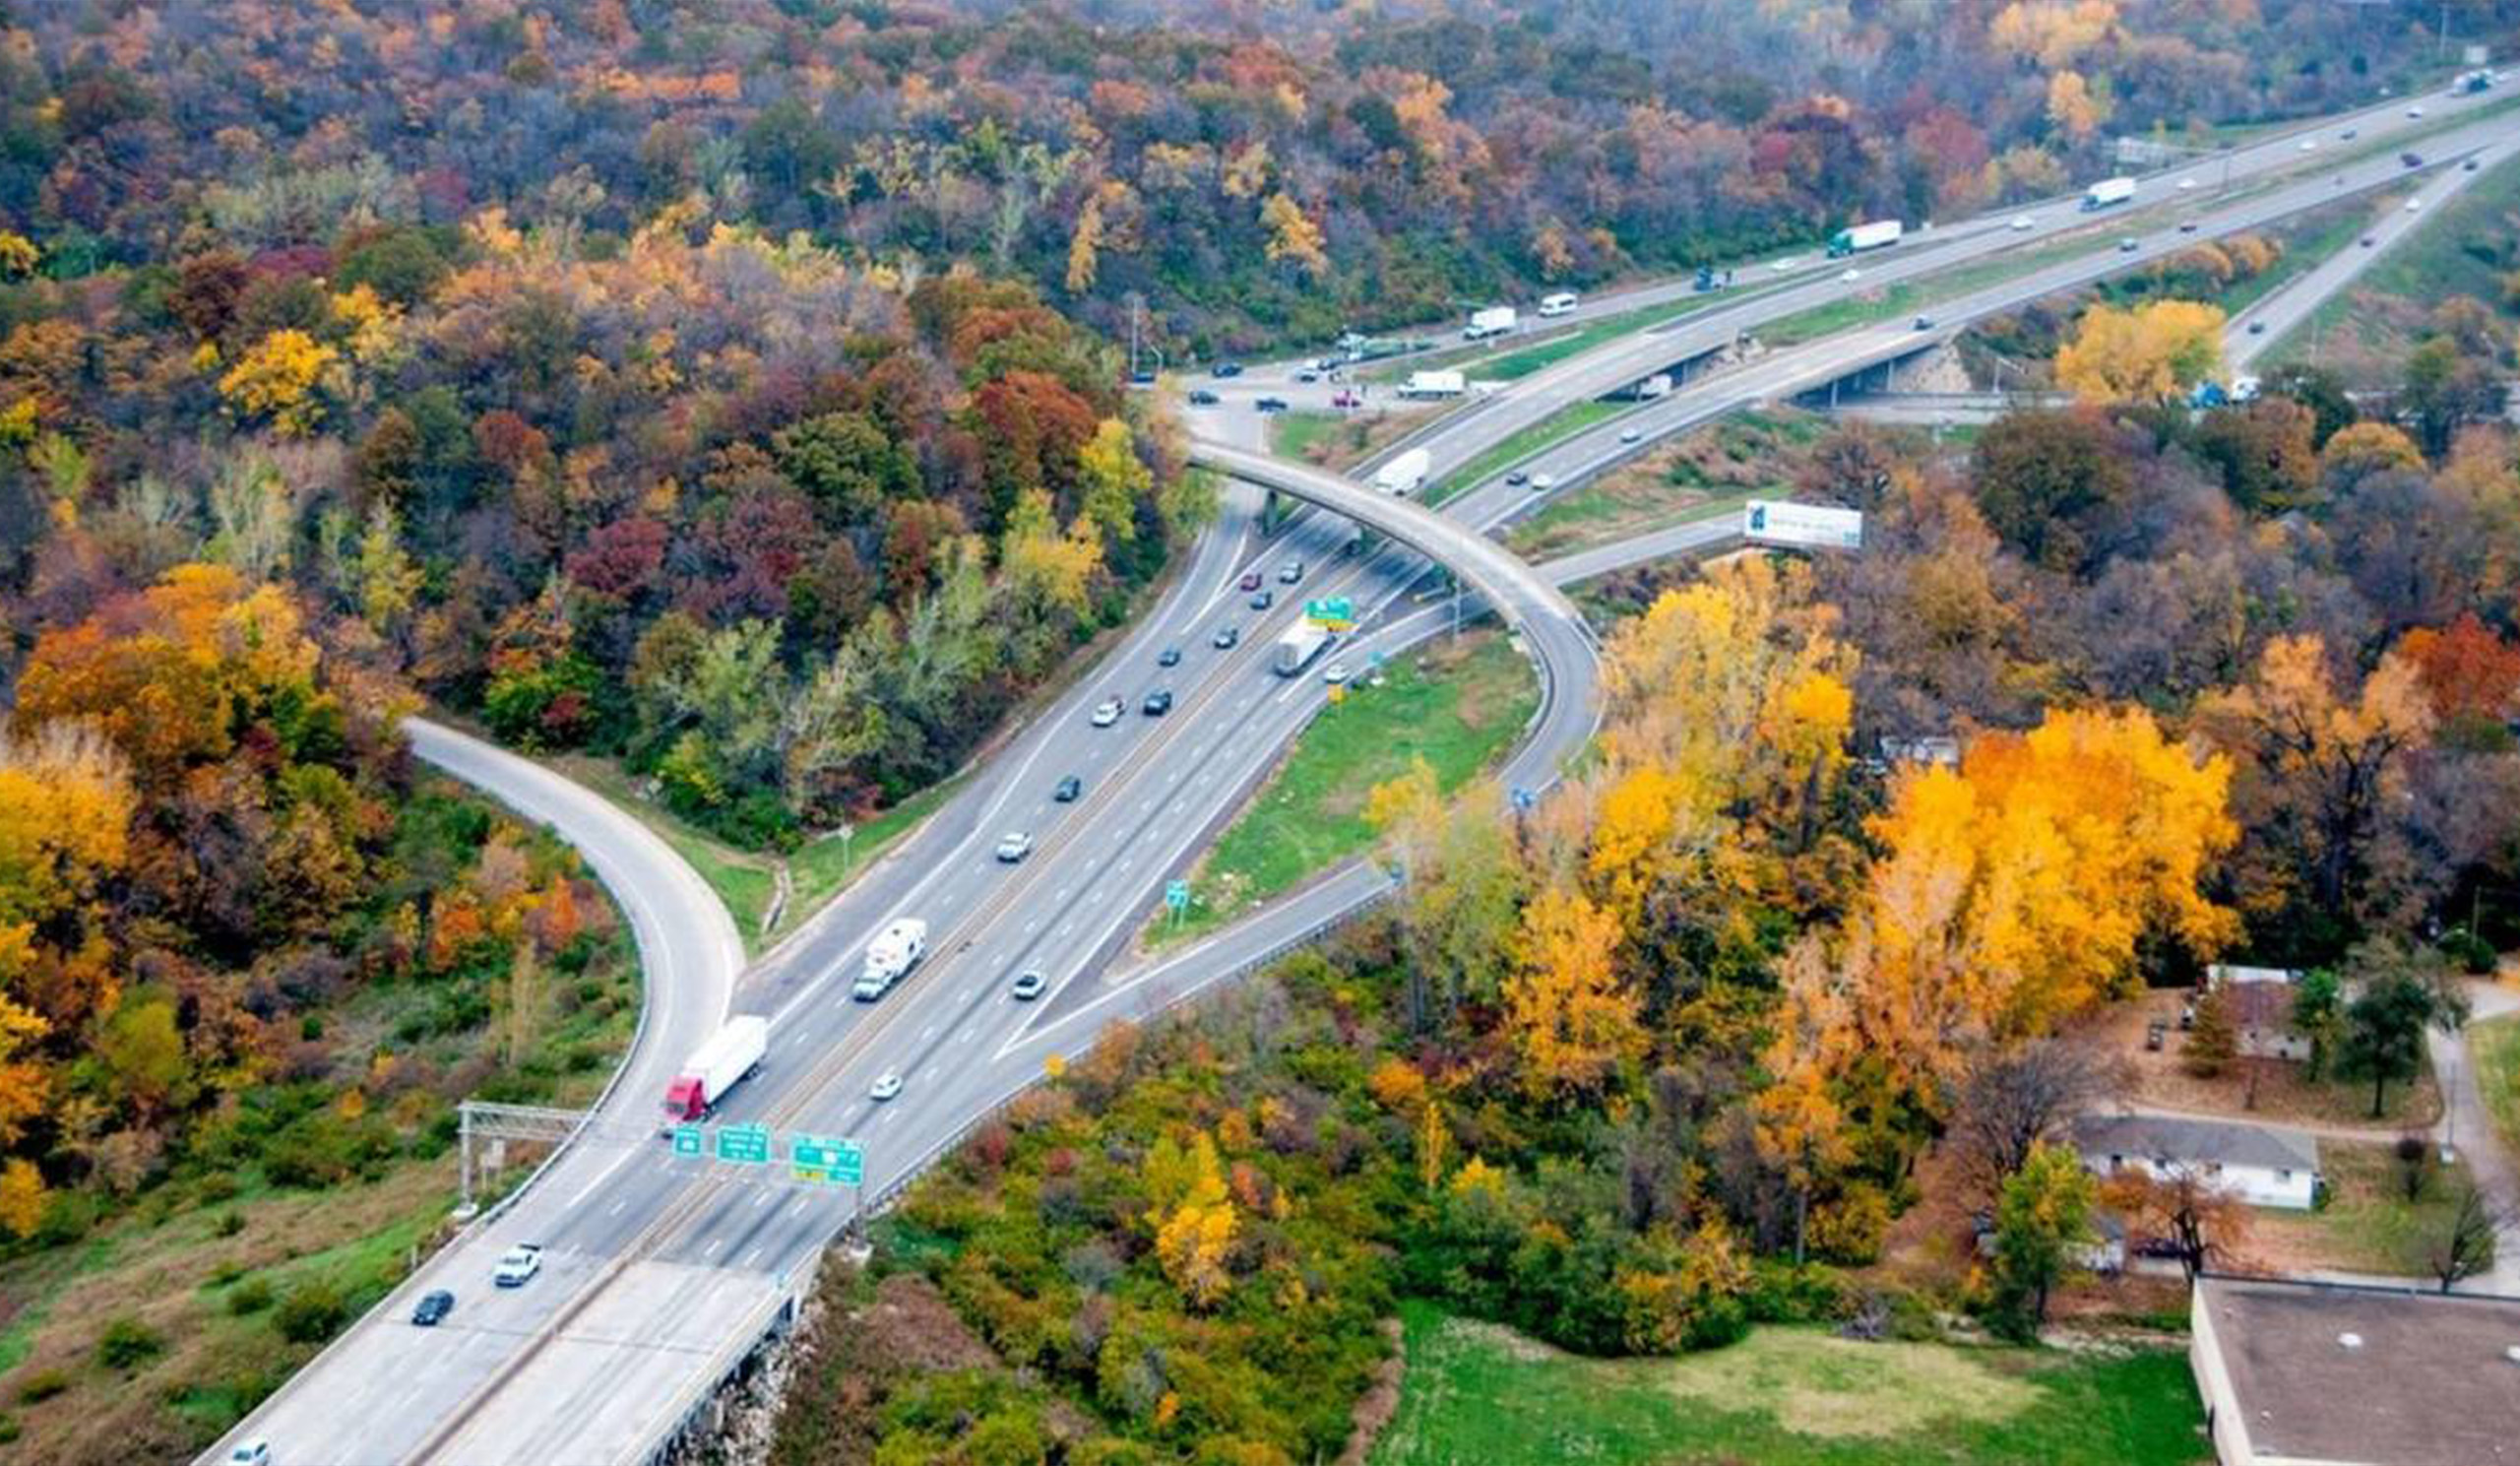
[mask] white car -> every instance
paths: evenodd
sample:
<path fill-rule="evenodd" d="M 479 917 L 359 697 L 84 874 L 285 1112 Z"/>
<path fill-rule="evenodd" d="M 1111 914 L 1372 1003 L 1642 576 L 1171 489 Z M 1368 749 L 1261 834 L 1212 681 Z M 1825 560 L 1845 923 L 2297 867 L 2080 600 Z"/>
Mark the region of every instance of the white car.
<path fill-rule="evenodd" d="M 2027 231 L 2035 227 L 2035 221 L 2030 215 L 2020 215 L 2015 217 L 2010 221 L 2009 227 L 2015 231 Z"/>
<path fill-rule="evenodd" d="M 1552 474 L 1542 472 L 1531 475 L 1529 486 L 1534 492 L 1544 492 L 1554 488 L 1557 481 Z"/>
<path fill-rule="evenodd" d="M 2298 151 L 2307 153 L 2315 151 L 2318 145 L 2315 139 L 2304 138 L 2298 145 Z"/>
<path fill-rule="evenodd" d="M 2425 114 L 2425 108 L 2419 104 L 2407 107 L 2404 114 L 2409 118 L 2422 118 Z"/>
<path fill-rule="evenodd" d="M 1623 445 L 1632 445 L 1641 441 L 1643 434 L 1641 429 L 1632 426 L 1623 429 L 1618 436 L 1618 441 Z"/>
<path fill-rule="evenodd" d="M 1796 257 L 1785 257 L 1774 261 L 1771 266 L 1771 270 L 1777 273 L 1787 273 L 1797 267 L 1800 262 Z"/>
<path fill-rule="evenodd" d="M 898 1071 L 887 1070 L 874 1081 L 869 1090 L 870 1099 L 878 1103 L 891 1101 L 903 1091 L 904 1080 Z"/>
<path fill-rule="evenodd" d="M 1841 283 L 1855 283 L 1860 279 L 1860 272 L 1858 268 L 1850 266 L 1842 271 L 1838 278 Z"/>
<path fill-rule="evenodd" d="M 1109 727 L 1116 723 L 1124 711 L 1124 704 L 1115 697 L 1108 698 L 1097 705 L 1092 714 L 1092 725 L 1099 728 Z"/>
<path fill-rule="evenodd" d="M 503 1254 L 494 1268 L 494 1284 L 501 1288 L 515 1288 L 523 1286 L 537 1274 L 540 1266 L 541 1246 L 534 1243 L 519 1243 Z"/>
<path fill-rule="evenodd" d="M 270 1466 L 272 1455 L 268 1441 L 259 1437 L 240 1442 L 231 1449 L 226 1459 L 228 1466 Z"/>
<path fill-rule="evenodd" d="M 2181 191 L 2194 191 L 2198 186 L 2197 180 L 2191 176 L 2179 178 L 2176 187 Z"/>
<path fill-rule="evenodd" d="M 1019 831 L 1006 833 L 996 847 L 995 856 L 1000 862 L 1015 863 L 1022 861 L 1032 853 L 1034 846 L 1033 838 L 1028 833 Z"/>
<path fill-rule="evenodd" d="M 2404 206 L 2404 211 L 2410 214 L 2420 212 L 2421 200 L 2411 197 Z"/>
<path fill-rule="evenodd" d="M 1348 680 L 1350 673 L 1344 662 L 1334 661 L 1325 668 L 1322 675 L 1325 683 L 1333 685 L 1342 684 Z"/>

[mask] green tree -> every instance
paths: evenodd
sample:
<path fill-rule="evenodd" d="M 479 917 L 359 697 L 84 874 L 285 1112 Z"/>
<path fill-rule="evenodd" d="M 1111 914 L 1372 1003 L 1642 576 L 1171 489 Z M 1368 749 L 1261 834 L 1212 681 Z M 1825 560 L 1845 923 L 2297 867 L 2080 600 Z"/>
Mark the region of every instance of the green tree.
<path fill-rule="evenodd" d="M 2292 1029 L 2311 1045 L 2306 1067 L 2306 1075 L 2313 1083 L 2323 1078 L 2344 1032 L 2344 1010 L 2341 985 L 2335 971 L 2322 968 L 2305 973 L 2296 988 L 2290 1019 Z"/>
<path fill-rule="evenodd" d="M 2450 1031 L 2466 1022 L 2466 1001 L 2452 986 L 2436 954 L 2407 950 L 2385 941 L 2370 941 L 2357 947 L 2348 960 L 2363 977 L 2363 988 L 2346 1007 L 2340 1057 L 2347 1072 L 2368 1076 L 2373 1082 L 2372 1117 L 2384 1115 L 2386 1086 L 2393 1079 L 2412 1078 L 2418 1071 L 2426 1029 L 2434 1025 Z"/>
<path fill-rule="evenodd" d="M 2069 1147 L 2051 1147 L 2043 1142 L 2033 1146 L 2022 1169 L 2005 1181 L 1998 1205 L 1995 1231 L 1998 1327 L 2018 1339 L 2032 1339 L 2044 1322 L 2051 1290 L 2076 1264 L 2077 1250 L 2094 1240 L 2090 1219 L 2097 1197 L 2097 1184 Z"/>
<path fill-rule="evenodd" d="M 807 419 L 778 433 L 772 443 L 780 471 L 814 501 L 827 522 L 862 522 L 876 520 L 890 500 L 914 497 L 922 485 L 914 458 L 874 418 L 863 413 L 835 412 Z"/>

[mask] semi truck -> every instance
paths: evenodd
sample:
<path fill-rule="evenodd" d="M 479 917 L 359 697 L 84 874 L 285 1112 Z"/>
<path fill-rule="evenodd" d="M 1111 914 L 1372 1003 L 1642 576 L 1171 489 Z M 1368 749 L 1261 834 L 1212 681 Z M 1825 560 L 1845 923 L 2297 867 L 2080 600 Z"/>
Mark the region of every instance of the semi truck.
<path fill-rule="evenodd" d="M 1466 390 L 1466 377 L 1460 370 L 1418 370 L 1413 372 L 1398 389 L 1398 396 L 1408 399 L 1429 399 L 1461 396 Z"/>
<path fill-rule="evenodd" d="M 666 1088 L 663 1110 L 669 1123 L 690 1123 L 706 1118 L 734 1086 L 757 1070 L 766 1053 L 769 1019 L 758 1015 L 733 1016 L 678 1069 Z"/>
<path fill-rule="evenodd" d="M 1465 340 L 1479 340 L 1507 333 L 1514 329 L 1518 321 L 1518 312 L 1514 306 L 1495 306 L 1479 309 L 1473 312 L 1463 333 Z"/>
<path fill-rule="evenodd" d="M 1895 244 L 1904 236 L 1904 225 L 1900 221 L 1888 220 L 1857 224 L 1838 231 L 1831 236 L 1827 249 L 1828 257 L 1839 258 Z"/>
<path fill-rule="evenodd" d="M 1411 449 L 1398 455 L 1376 471 L 1373 477 L 1373 485 L 1379 491 L 1399 497 L 1414 495 L 1423 484 L 1432 466 L 1429 451 L 1421 447 Z"/>
<path fill-rule="evenodd" d="M 903 917 L 887 924 L 870 943 L 866 951 L 862 974 L 851 991 L 855 1000 L 874 1001 L 909 973 L 924 955 L 927 926 L 923 921 Z"/>
<path fill-rule="evenodd" d="M 1272 669 L 1279 676 L 1293 677 L 1331 641 L 1331 633 L 1327 628 L 1307 617 L 1298 620 L 1279 636 L 1273 650 Z"/>
<path fill-rule="evenodd" d="M 2090 186 L 2087 190 L 2081 206 L 2084 212 L 2094 212 L 2130 201 L 2136 193 L 2136 180 L 2129 176 L 2119 176 L 2103 180 Z"/>

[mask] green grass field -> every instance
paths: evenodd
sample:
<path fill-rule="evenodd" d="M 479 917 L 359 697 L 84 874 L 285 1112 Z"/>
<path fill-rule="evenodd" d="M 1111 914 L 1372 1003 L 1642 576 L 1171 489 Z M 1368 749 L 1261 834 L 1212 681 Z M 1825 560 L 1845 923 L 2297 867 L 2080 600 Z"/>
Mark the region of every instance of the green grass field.
<path fill-rule="evenodd" d="M 2206 1461 L 2200 1407 L 2183 1354 L 2162 1349 L 2084 1357 L 2052 1351 L 1851 1342 L 1813 1329 L 1768 1327 L 1732 1348 L 1671 1360 L 1594 1361 L 1563 1355 L 1496 1327 L 1449 1317 L 1430 1304 L 1403 1304 L 1407 1367 L 1400 1407 L 1369 1457 L 1373 1466 L 1547 1466 L 1576 1461 L 1609 1466 L 2172 1466 Z"/>
<path fill-rule="evenodd" d="M 1588 401 L 1571 404 L 1541 421 L 1508 436 L 1451 474 L 1427 486 L 1422 500 L 1431 508 L 1490 478 L 1526 458 L 1597 424 L 1634 405 L 1627 403 Z"/>
<path fill-rule="evenodd" d="M 1517 738 L 1536 705 L 1537 683 L 1527 660 L 1495 629 L 1466 631 L 1457 645 L 1441 639 L 1385 666 L 1383 687 L 1354 686 L 1344 702 L 1327 708 L 1302 731 L 1278 772 L 1212 849 L 1191 877 L 1192 906 L 1177 924 L 1159 921 L 1149 934 L 1163 943 L 1197 934 L 1372 846 L 1374 834 L 1363 813 L 1371 788 L 1407 772 L 1413 758 L 1424 757 L 1447 793 L 1472 780 Z"/>
<path fill-rule="evenodd" d="M 2520 1014 L 2510 1014 L 2472 1024 L 2465 1033 L 2482 1098 L 2493 1116 L 2506 1148 L 2520 1153 Z"/>
<path fill-rule="evenodd" d="M 2432 1165 L 2423 1192 L 2415 1201 L 2406 1200 L 2400 1185 L 2399 1167 L 2388 1144 L 2321 1140 L 2320 1168 L 2331 1194 L 2326 1206 L 2309 1214 L 2261 1210 L 2252 1216 L 2251 1237 L 2284 1247 L 2289 1257 L 2338 1269 L 2419 1277 L 2427 1273 L 2429 1248 L 2447 1233 L 2459 1198 L 2470 1182 L 2465 1164 Z"/>

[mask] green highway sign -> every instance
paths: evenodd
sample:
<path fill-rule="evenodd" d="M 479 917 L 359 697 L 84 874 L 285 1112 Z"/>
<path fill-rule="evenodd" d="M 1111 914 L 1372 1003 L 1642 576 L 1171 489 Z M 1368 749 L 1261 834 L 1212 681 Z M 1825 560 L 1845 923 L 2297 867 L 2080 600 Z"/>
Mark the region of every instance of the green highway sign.
<path fill-rule="evenodd" d="M 1167 880 L 1165 896 L 1166 906 L 1174 912 L 1178 912 L 1186 908 L 1190 900 L 1190 890 L 1189 883 L 1182 879 Z"/>
<path fill-rule="evenodd" d="M 696 1124 L 683 1124 L 674 1126 L 671 1133 L 673 1152 L 675 1156 L 697 1158 L 706 1155 L 702 1126 Z"/>
<path fill-rule="evenodd" d="M 722 1162 L 745 1165 L 763 1165 L 769 1163 L 771 1148 L 771 1132 L 767 1126 L 755 1123 L 721 1126 L 716 1135 L 716 1158 Z"/>
<path fill-rule="evenodd" d="M 863 1183 L 863 1150 L 859 1143 L 844 1138 L 815 1136 L 799 1133 L 789 1136 L 789 1159 L 793 1176 L 797 1180 L 855 1186 Z"/>
<path fill-rule="evenodd" d="M 1344 625 L 1354 621 L 1353 602 L 1348 598 L 1319 599 L 1305 602 L 1305 615 L 1311 620 L 1327 624 Z"/>

